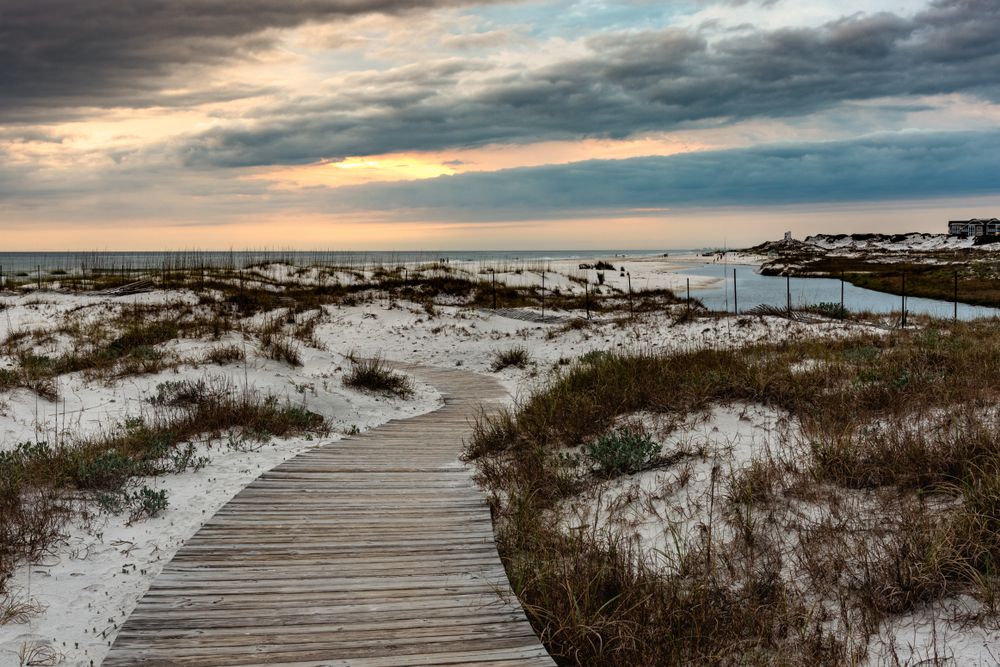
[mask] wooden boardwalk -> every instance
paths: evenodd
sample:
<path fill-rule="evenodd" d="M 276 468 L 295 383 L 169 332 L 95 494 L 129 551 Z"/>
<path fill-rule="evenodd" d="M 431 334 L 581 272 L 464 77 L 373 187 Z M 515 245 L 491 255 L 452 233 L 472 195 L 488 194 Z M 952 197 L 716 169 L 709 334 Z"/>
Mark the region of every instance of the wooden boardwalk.
<path fill-rule="evenodd" d="M 310 450 L 267 472 L 234 497 L 175 554 L 123 625 L 102 665 L 109 667 L 129 665 L 282 665 L 286 667 L 400 667 L 414 665 L 475 665 L 479 667 L 555 666 L 534 634 L 510 588 L 494 544 L 489 507 L 458 458 L 463 438 L 470 433 L 469 421 L 481 402 L 506 396 L 499 384 L 490 378 L 456 370 L 413 367 L 410 372 L 439 389 L 446 397 L 443 409 L 410 419 L 392 421 L 370 432 Z"/>

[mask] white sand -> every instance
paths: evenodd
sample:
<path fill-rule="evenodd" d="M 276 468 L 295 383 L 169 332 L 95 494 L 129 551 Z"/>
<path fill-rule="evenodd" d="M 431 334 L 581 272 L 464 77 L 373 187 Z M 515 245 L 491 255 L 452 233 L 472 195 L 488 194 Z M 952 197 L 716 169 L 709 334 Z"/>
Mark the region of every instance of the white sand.
<path fill-rule="evenodd" d="M 247 342 L 248 361 L 223 366 L 187 363 L 178 370 L 111 383 L 87 382 L 77 375 L 60 377 L 58 404 L 45 401 L 22 389 L 0 395 L 0 449 L 8 449 L 22 442 L 96 434 L 129 417 L 148 415 L 151 408 L 145 401 L 162 381 L 226 376 L 238 385 L 247 384 L 323 414 L 336 431 L 330 437 L 275 439 L 254 452 L 235 452 L 222 443 L 197 443 L 200 455 L 212 460 L 202 470 L 144 480 L 145 485 L 168 491 L 169 507 L 155 518 L 127 526 L 125 517 L 98 515 L 74 519 L 54 553 L 35 566 L 20 568 L 10 586 L 43 608 L 26 623 L 0 625 L 0 665 L 18 664 L 17 652 L 34 643 L 51 645 L 64 654 L 68 665 L 99 665 L 116 631 L 162 567 L 203 522 L 260 473 L 310 447 L 336 442 L 344 431 L 370 429 L 391 419 L 428 412 L 441 404 L 435 389 L 421 385 L 409 400 L 389 399 L 349 390 L 341 383 L 348 353 L 381 354 L 387 359 L 488 372 L 495 352 L 521 344 L 535 361 L 525 369 L 507 368 L 498 376 L 514 397 L 525 393 L 564 363 L 594 349 L 671 350 L 703 345 L 725 346 L 818 333 L 831 336 L 851 329 L 840 324 L 806 325 L 779 319 L 745 318 L 742 326 L 733 318 L 669 326 L 667 316 L 646 315 L 631 323 L 614 323 L 610 317 L 590 328 L 560 332 L 561 325 L 528 323 L 463 308 L 443 306 L 430 315 L 420 305 L 382 301 L 346 308 L 328 307 L 316 334 L 328 350 L 302 347 L 303 366 L 296 368 L 256 356 L 254 341 Z M 758 406 L 719 408 L 706 420 L 676 432 L 668 446 L 675 447 L 679 438 L 712 454 L 693 464 L 693 483 L 668 493 L 654 510 L 659 522 L 636 518 L 635 529 L 653 545 L 665 547 L 662 517 L 671 515 L 668 506 L 683 508 L 676 522 L 685 533 L 702 521 L 702 502 L 693 496 L 703 492 L 712 457 L 728 456 L 732 466 L 741 464 L 774 434 L 782 416 Z M 99 321 L 109 313 L 137 302 L 197 302 L 191 293 L 155 293 L 119 298 L 42 293 L 31 296 L 0 296 L 0 335 L 54 325 L 67 316 Z M 627 290 L 629 277 L 634 288 L 684 289 L 686 278 L 674 273 L 683 264 L 672 259 L 630 260 L 608 258 L 630 275 L 606 270 L 604 290 Z M 576 262 L 550 262 L 533 269 L 501 274 L 498 279 L 517 284 L 541 284 L 544 268 L 546 288 L 582 293 L 583 287 L 568 277 L 585 278 L 596 284 L 596 271 L 580 271 Z M 164 346 L 182 357 L 196 358 L 217 342 L 187 339 Z M 674 471 L 639 475 L 636 484 L 668 488 Z M 57 338 L 37 345 L 35 354 L 54 354 L 67 342 Z M 692 279 L 692 288 L 708 288 L 710 281 Z M 243 346 L 245 338 L 233 333 L 226 340 Z M 325 280 L 314 271 L 300 277 L 312 281 Z M 267 272 L 292 274 L 287 267 L 273 266 Z M 0 367 L 12 367 L 17 360 L 0 358 Z"/>

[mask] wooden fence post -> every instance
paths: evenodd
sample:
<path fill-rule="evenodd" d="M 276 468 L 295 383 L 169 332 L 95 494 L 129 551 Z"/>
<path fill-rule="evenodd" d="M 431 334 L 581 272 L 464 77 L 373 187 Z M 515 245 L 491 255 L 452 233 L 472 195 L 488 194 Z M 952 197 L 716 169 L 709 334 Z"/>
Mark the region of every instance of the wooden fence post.
<path fill-rule="evenodd" d="M 631 282 L 630 277 L 630 272 L 627 272 L 626 274 L 628 282 L 629 303 L 630 311 L 630 318 L 634 317 L 633 305 L 632 296 Z"/>

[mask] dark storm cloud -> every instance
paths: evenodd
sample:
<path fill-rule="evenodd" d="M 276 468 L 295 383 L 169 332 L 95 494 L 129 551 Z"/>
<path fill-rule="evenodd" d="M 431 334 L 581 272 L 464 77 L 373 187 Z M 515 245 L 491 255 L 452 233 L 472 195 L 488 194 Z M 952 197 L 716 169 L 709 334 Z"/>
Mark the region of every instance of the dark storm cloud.
<path fill-rule="evenodd" d="M 1000 132 L 904 132 L 882 133 L 850 141 L 811 143 L 782 143 L 750 148 L 615 160 L 594 160 L 576 163 L 463 174 L 420 181 L 373 184 L 334 189 L 328 194 L 331 206 L 371 210 L 430 209 L 457 219 L 501 219 L 541 217 L 583 211 L 603 212 L 636 208 L 678 208 L 698 206 L 751 206 L 893 200 L 1000 194 Z"/>
<path fill-rule="evenodd" d="M 502 69 L 485 61 L 448 61 L 448 75 L 435 71 L 438 66 L 414 66 L 346 81 L 330 94 L 270 109 L 254 122 L 235 127 L 224 124 L 191 139 L 182 150 L 187 163 L 231 166 L 306 162 L 317 159 L 447 147 L 588 137 L 621 138 L 640 132 L 662 131 L 699 124 L 800 116 L 827 110 L 848 101 L 964 92 L 992 101 L 1000 100 L 1000 4 L 993 0 L 947 0 L 933 3 L 911 19 L 887 13 L 845 18 L 818 28 L 792 28 L 727 37 L 713 44 L 701 34 L 680 29 L 595 36 L 587 42 L 589 55 L 533 68 Z"/>
<path fill-rule="evenodd" d="M 63 107 L 85 106 L 108 107 L 122 106 L 175 105 L 230 99 L 256 92 L 245 90 L 212 91 L 178 98 L 162 95 L 163 79 L 181 66 L 214 65 L 253 56 L 274 46 L 265 31 L 272 28 L 289 28 L 308 22 L 373 12 L 396 13 L 422 8 L 463 4 L 461 0 L 223 0 L 0 0 L 0 122 L 31 121 L 39 112 L 55 115 L 51 110 Z"/>

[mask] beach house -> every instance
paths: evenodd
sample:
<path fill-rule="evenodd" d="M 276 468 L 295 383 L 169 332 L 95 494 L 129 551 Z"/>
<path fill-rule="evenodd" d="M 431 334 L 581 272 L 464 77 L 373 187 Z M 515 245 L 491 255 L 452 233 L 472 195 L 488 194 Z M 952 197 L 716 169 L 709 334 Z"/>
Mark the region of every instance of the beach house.
<path fill-rule="evenodd" d="M 948 234 L 952 235 L 968 237 L 973 236 L 993 236 L 1000 235 L 1000 222 L 996 217 L 989 219 L 973 219 L 966 221 L 949 221 L 948 226 Z"/>

